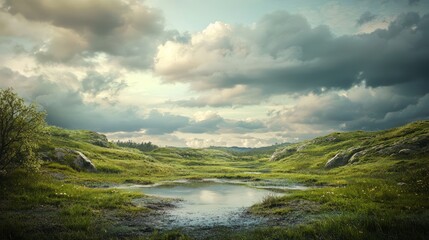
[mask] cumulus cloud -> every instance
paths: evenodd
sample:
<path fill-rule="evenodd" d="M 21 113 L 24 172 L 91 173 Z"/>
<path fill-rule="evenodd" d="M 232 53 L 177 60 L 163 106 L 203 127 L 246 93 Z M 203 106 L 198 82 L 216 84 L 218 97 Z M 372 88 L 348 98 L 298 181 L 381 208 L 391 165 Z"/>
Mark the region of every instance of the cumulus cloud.
<path fill-rule="evenodd" d="M 37 42 L 35 49 L 35 55 L 41 62 L 63 62 L 82 61 L 87 57 L 93 56 L 100 52 L 108 54 L 123 65 L 129 67 L 146 69 L 152 65 L 152 59 L 158 44 L 172 34 L 164 31 L 164 20 L 160 12 L 144 5 L 141 1 L 133 0 L 113 0 L 109 1 L 99 0 L 90 1 L 82 0 L 65 0 L 61 1 L 49 0 L 5 0 L 2 7 L 3 15 L 8 14 L 8 26 L 22 17 L 33 23 L 38 22 L 40 28 L 44 28 L 46 34 L 39 37 L 45 39 L 41 42 Z M 16 34 L 22 34 L 19 29 L 15 29 Z"/>
<path fill-rule="evenodd" d="M 167 133 L 171 133 L 187 125 L 189 120 L 187 117 L 180 116 L 167 113 L 161 113 L 156 110 L 152 110 L 148 116 L 143 120 L 144 125 L 146 129 L 145 133 L 149 135 L 161 135 Z"/>
<path fill-rule="evenodd" d="M 265 125 L 259 120 L 254 120 L 250 119 L 246 120 L 235 120 L 225 119 L 218 114 L 210 111 L 206 112 L 197 112 L 194 117 L 194 119 L 189 122 L 189 125 L 178 130 L 179 131 L 185 133 L 243 133 L 257 130 L 265 128 Z"/>
<path fill-rule="evenodd" d="M 301 15 L 279 12 L 266 15 L 252 25 L 234 25 L 216 21 L 200 32 L 182 34 L 164 29 L 164 20 L 160 11 L 148 7 L 144 0 L 62 0 L 2 0 L 0 12 L 0 61 L 4 67 L 0 68 L 0 88 L 12 87 L 27 100 L 39 103 L 48 113 L 48 123 L 68 128 L 84 128 L 108 133 L 112 138 L 151 141 L 159 144 L 201 147 L 215 145 L 260 146 L 312 137 L 333 131 L 362 129 L 373 130 L 396 126 L 416 119 L 427 119 L 429 115 L 429 72 L 426 65 L 429 61 L 429 16 L 412 12 L 384 19 L 369 11 L 349 20 L 348 24 L 358 30 L 357 34 L 337 36 L 325 25 L 312 25 Z M 176 89 L 170 85 L 165 92 L 158 81 L 169 84 L 183 83 Z M 250 105 L 241 118 L 240 106 Z M 420 1 L 407 1 L 401 4 L 414 4 Z M 195 108 L 210 110 L 195 113 Z M 235 119 L 225 118 L 226 112 Z M 166 109 L 174 105 L 180 109 Z M 268 117 L 261 117 L 268 110 Z"/>
<path fill-rule="evenodd" d="M 225 119 L 216 113 L 212 112 L 196 113 L 193 118 L 162 112 L 154 109 L 145 114 L 139 114 L 138 108 L 126 107 L 116 104 L 100 104 L 96 102 L 86 100 L 83 94 L 88 93 L 95 96 L 106 91 L 114 95 L 123 88 L 123 82 L 117 80 L 117 75 L 110 73 L 102 74 L 91 70 L 82 80 L 73 75 L 69 75 L 70 81 L 82 82 L 76 89 L 61 82 L 53 82 L 47 76 L 41 75 L 28 77 L 4 67 L 0 70 L 0 88 L 13 87 L 18 93 L 29 101 L 38 102 L 47 112 L 47 123 L 54 125 L 74 129 L 89 129 L 104 132 L 113 132 L 117 131 L 128 132 L 142 131 L 146 136 L 162 135 L 175 132 L 194 133 L 217 133 L 224 132 L 235 133 L 261 129 L 265 127 L 261 121 L 255 120 L 233 120 Z"/>
<path fill-rule="evenodd" d="M 318 93 L 322 90 L 346 90 L 363 81 L 370 87 L 393 86 L 406 84 L 411 88 L 418 85 L 421 92 L 427 92 L 429 88 L 428 80 L 429 75 L 424 64 L 429 61 L 429 15 L 420 16 L 416 13 L 403 14 L 391 23 L 387 29 L 380 29 L 367 34 L 351 35 L 335 37 L 326 26 L 311 27 L 304 17 L 283 12 L 277 12 L 264 17 L 252 27 L 234 26 L 218 22 L 210 25 L 204 31 L 194 34 L 188 42 L 168 41 L 159 47 L 155 63 L 155 71 L 167 82 L 188 82 L 194 90 L 203 93 L 202 97 L 178 103 L 183 105 L 206 106 L 204 105 L 216 106 L 253 104 L 256 99 L 260 100 L 272 95 L 283 94 L 297 94 Z M 212 91 L 223 94 L 222 98 L 210 95 Z M 236 94 L 241 89 L 251 89 Z M 253 88 L 258 90 L 256 97 Z"/>
<path fill-rule="evenodd" d="M 203 133 L 212 132 L 212 133 L 218 130 L 219 130 L 220 126 L 225 123 L 225 120 L 220 116 L 216 113 L 212 112 L 208 112 L 200 113 L 199 112 L 195 114 L 194 118 L 189 125 L 179 130 L 182 132 L 195 133 Z"/>
<path fill-rule="evenodd" d="M 429 112 L 424 109 L 429 109 L 428 94 L 422 96 L 410 95 L 409 96 L 392 94 L 392 87 L 371 88 L 364 85 L 358 85 L 346 91 L 336 92 L 329 92 L 318 95 L 311 94 L 300 97 L 293 106 L 276 111 L 270 113 L 270 118 L 267 123 L 271 130 L 306 132 L 301 129 L 311 127 L 310 131 L 326 131 L 334 129 L 351 130 L 377 130 L 397 126 L 418 119 L 424 119 L 429 117 Z"/>
<path fill-rule="evenodd" d="M 207 91 L 203 92 L 199 97 L 183 100 L 173 101 L 169 101 L 180 106 L 191 107 L 202 107 L 206 106 L 219 107 L 237 105 L 246 105 L 257 104 L 261 103 L 261 99 L 262 94 L 259 88 L 250 88 L 249 86 L 241 85 L 237 85 L 231 88 L 219 89 L 214 89 Z"/>
<path fill-rule="evenodd" d="M 260 147 L 272 145 L 279 143 L 285 142 L 285 139 L 280 137 L 275 137 L 268 135 L 263 136 L 250 134 L 239 134 L 241 135 L 233 134 L 223 134 L 221 135 L 212 135 L 194 136 L 190 135 L 181 137 L 186 141 L 186 146 L 196 148 L 204 148 L 212 146 L 227 146 L 231 147 L 235 146 L 246 147 Z"/>
<path fill-rule="evenodd" d="M 188 118 L 167 113 L 161 113 L 155 110 L 146 115 L 140 115 L 136 108 L 111 105 L 102 105 L 95 103 L 84 101 L 82 94 L 81 88 L 74 89 L 63 84 L 51 81 L 45 76 L 41 75 L 28 77 L 4 67 L 0 69 L 0 88 L 6 88 L 13 87 L 18 93 L 29 101 L 34 101 L 41 105 L 47 112 L 47 121 L 49 124 L 72 129 L 87 129 L 104 132 L 127 131 L 134 131 L 143 130 L 150 135 L 158 135 L 173 132 L 182 127 L 186 126 L 188 122 Z M 95 75 L 98 79 L 103 77 L 94 73 L 89 73 Z M 109 80 L 97 80 L 100 81 L 109 82 Z"/>
<path fill-rule="evenodd" d="M 117 95 L 120 90 L 124 89 L 127 85 L 124 80 L 121 80 L 119 74 L 114 72 L 110 72 L 106 74 L 102 74 L 96 71 L 89 71 L 86 76 L 82 81 L 82 90 L 93 95 L 97 95 L 103 92 L 109 91 L 109 95 Z"/>

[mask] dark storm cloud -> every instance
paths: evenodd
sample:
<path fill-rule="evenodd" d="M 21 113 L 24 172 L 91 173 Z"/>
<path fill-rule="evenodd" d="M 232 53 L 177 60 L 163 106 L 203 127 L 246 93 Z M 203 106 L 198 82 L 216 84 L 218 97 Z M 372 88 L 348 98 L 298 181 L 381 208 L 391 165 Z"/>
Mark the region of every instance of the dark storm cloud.
<path fill-rule="evenodd" d="M 104 132 L 127 131 L 138 131 L 143 129 L 149 134 L 162 134 L 174 132 L 179 128 L 186 126 L 188 122 L 188 118 L 166 113 L 160 113 L 154 110 L 145 116 L 141 116 L 132 108 L 125 108 L 118 106 L 101 106 L 95 103 L 85 103 L 79 90 L 74 90 L 54 82 L 50 81 L 44 76 L 27 77 L 22 75 L 7 68 L 0 68 L 0 88 L 6 88 L 13 87 L 20 95 L 29 101 L 34 101 L 41 105 L 47 112 L 47 121 L 49 124 L 72 129 L 87 129 Z M 73 80 L 74 76 L 70 74 L 69 79 Z"/>
<path fill-rule="evenodd" d="M 5 0 L 5 8 L 8 8 L 9 12 L 13 14 L 21 14 L 29 20 L 52 22 L 54 25 L 66 28 L 70 28 L 82 31 L 88 30 L 97 34 L 107 34 L 123 24 L 123 16 L 127 10 L 127 6 L 119 1 L 91 0 L 93 1 L 75 0 L 71 1 L 67 0 L 63 1 L 49 0 Z"/>
<path fill-rule="evenodd" d="M 192 121 L 189 125 L 185 127 L 180 129 L 180 132 L 191 133 L 212 133 L 218 130 L 219 130 L 220 126 L 224 124 L 225 120 L 217 114 L 213 114 L 212 116 L 207 117 L 207 118 L 200 121 Z"/>
<path fill-rule="evenodd" d="M 145 133 L 149 135 L 161 135 L 167 133 L 171 133 L 179 129 L 188 125 L 189 119 L 186 117 L 171 114 L 167 113 L 161 113 L 153 109 L 148 116 L 143 120 L 145 127 L 146 131 Z"/>
<path fill-rule="evenodd" d="M 416 13 L 409 13 L 401 15 L 389 25 L 388 29 L 379 29 L 372 33 L 334 37 L 326 26 L 311 28 L 304 17 L 283 12 L 278 12 L 266 16 L 252 28 L 239 27 L 228 29 L 219 27 L 208 30 L 213 35 L 194 36 L 195 40 L 188 44 L 167 42 L 160 50 L 157 60 L 156 71 L 168 82 L 188 82 L 196 90 L 202 92 L 229 89 L 233 89 L 238 86 L 259 90 L 259 100 L 267 96 L 276 94 L 317 93 L 328 90 L 348 89 L 364 80 L 368 87 L 407 85 L 409 90 L 414 88 L 421 94 L 429 91 L 429 71 L 426 65 L 429 60 L 429 15 L 420 16 Z M 235 105 L 246 104 L 245 98 L 254 101 L 255 95 L 248 96 L 243 92 L 238 103 L 234 96 L 224 97 L 223 102 Z M 163 59 L 163 47 L 167 50 L 180 52 L 184 58 L 174 61 Z M 218 106 L 202 98 L 202 105 Z M 195 57 L 188 60 L 188 55 Z"/>
<path fill-rule="evenodd" d="M 408 0 L 409 4 L 410 5 L 414 5 L 419 3 L 421 1 L 419 0 Z"/>
<path fill-rule="evenodd" d="M 47 77 L 42 75 L 39 76 L 27 77 L 4 67 L 0 69 L 0 87 L 3 88 L 13 87 L 20 95 L 29 101 L 34 101 L 41 105 L 47 113 L 47 122 L 50 124 L 71 129 L 88 129 L 103 132 L 132 132 L 144 130 L 145 135 L 161 135 L 178 131 L 186 133 L 202 133 L 223 131 L 230 132 L 245 132 L 251 130 L 260 129 L 265 127 L 260 121 L 239 121 L 227 120 L 216 114 L 213 114 L 200 121 L 192 120 L 187 117 L 168 113 L 164 113 L 154 110 L 143 116 L 137 113 L 135 109 L 128 107 L 125 108 L 117 105 L 113 105 L 101 106 L 100 104 L 84 102 L 82 93 L 89 93 L 95 95 L 107 91 L 110 93 L 118 91 L 123 87 L 115 74 L 102 74 L 94 71 L 88 72 L 86 77 L 82 81 L 82 85 L 80 89 L 72 89 L 60 83 L 50 81 Z M 63 81 L 74 82 L 80 82 L 74 74 L 62 74 Z M 112 86 L 117 88 L 111 90 Z"/>
<path fill-rule="evenodd" d="M 368 11 L 367 11 L 363 13 L 356 22 L 357 25 L 360 26 L 367 23 L 372 21 L 376 19 L 377 17 L 378 16 Z"/>
<path fill-rule="evenodd" d="M 119 74 L 113 72 L 106 74 L 101 74 L 95 71 L 89 71 L 86 76 L 82 81 L 82 91 L 90 93 L 93 95 L 98 95 L 99 93 L 108 91 L 110 94 L 115 95 L 121 90 L 128 86 L 125 81 L 120 79 Z"/>
<path fill-rule="evenodd" d="M 160 12 L 150 8 L 135 0 L 124 1 L 120 0 L 96 0 L 92 1 L 82 0 L 5 0 L 2 10 L 11 13 L 11 18 L 20 15 L 33 22 L 41 22 L 48 26 L 52 26 L 49 36 L 41 36 L 49 41 L 39 43 L 39 47 L 35 49 L 35 55 L 41 62 L 65 62 L 70 63 L 84 61 L 85 57 L 90 57 L 98 53 L 107 53 L 125 66 L 136 68 L 149 68 L 152 64 L 152 59 L 158 44 L 174 33 L 164 31 L 164 20 Z"/>
<path fill-rule="evenodd" d="M 206 107 L 204 106 L 220 107 L 238 105 L 246 105 L 257 104 L 261 103 L 261 97 L 265 97 L 264 96 L 260 89 L 254 88 L 250 88 L 243 85 L 239 85 L 231 88 L 219 89 L 213 89 L 212 91 L 206 92 L 200 96 L 196 98 L 187 99 L 187 100 L 170 101 L 167 103 L 171 103 L 186 107 Z"/>
<path fill-rule="evenodd" d="M 392 87 L 382 87 L 374 89 L 362 85 L 355 87 L 344 93 L 332 92 L 325 93 L 318 95 L 312 94 L 300 97 L 297 101 L 295 106 L 274 112 L 270 113 L 270 119 L 267 123 L 271 129 L 284 130 L 292 130 L 294 125 L 298 124 L 302 124 L 322 129 L 365 130 L 378 130 L 398 126 L 416 120 L 429 118 L 429 99 L 429 93 L 422 96 L 412 95 L 407 96 L 392 94 Z"/>
<path fill-rule="evenodd" d="M 261 122 L 257 120 L 245 121 L 228 120 L 223 118 L 217 114 L 213 114 L 200 121 L 194 120 L 190 121 L 188 126 L 179 129 L 180 132 L 187 133 L 220 133 L 218 132 L 227 133 L 242 133 L 251 131 L 265 128 L 265 125 Z"/>

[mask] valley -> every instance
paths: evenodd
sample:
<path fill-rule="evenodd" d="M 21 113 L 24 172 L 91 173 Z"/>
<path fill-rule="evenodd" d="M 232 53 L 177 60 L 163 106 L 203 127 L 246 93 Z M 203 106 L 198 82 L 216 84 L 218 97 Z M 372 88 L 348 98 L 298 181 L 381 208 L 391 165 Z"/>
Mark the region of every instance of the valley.
<path fill-rule="evenodd" d="M 1 176 L 0 232 L 4 239 L 405 239 L 426 239 L 429 235 L 429 121 L 419 121 L 397 128 L 375 132 L 340 132 L 302 142 L 249 151 L 239 151 L 233 148 L 212 148 L 200 149 L 165 147 L 146 152 L 131 148 L 120 147 L 99 133 L 81 130 L 67 130 L 55 127 L 46 127 L 47 137 L 40 146 L 39 156 L 42 161 L 39 172 L 19 170 L 8 176 Z M 232 219 L 224 216 L 221 209 L 204 204 L 228 203 L 238 204 Z M 94 169 L 81 160 L 86 158 L 94 165 Z M 196 192 L 189 192 L 188 186 L 193 186 Z M 202 209 L 204 215 L 199 215 L 198 206 Z M 246 194 L 257 194 L 251 199 Z M 200 205 L 192 202 L 201 199 Z M 170 196 L 171 191 L 179 194 Z"/>

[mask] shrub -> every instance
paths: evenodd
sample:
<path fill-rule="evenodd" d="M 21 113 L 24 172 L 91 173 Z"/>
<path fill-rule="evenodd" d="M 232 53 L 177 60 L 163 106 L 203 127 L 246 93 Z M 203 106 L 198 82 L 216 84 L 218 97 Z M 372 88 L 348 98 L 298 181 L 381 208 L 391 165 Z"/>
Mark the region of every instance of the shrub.
<path fill-rule="evenodd" d="M 32 169 L 37 168 L 37 161 L 34 151 L 38 146 L 38 142 L 43 132 L 45 113 L 38 110 L 36 105 L 32 104 L 28 105 L 25 104 L 23 99 L 20 97 L 10 89 L 4 90 L 0 89 L 0 173 L 5 174 L 16 168 L 23 166 Z"/>

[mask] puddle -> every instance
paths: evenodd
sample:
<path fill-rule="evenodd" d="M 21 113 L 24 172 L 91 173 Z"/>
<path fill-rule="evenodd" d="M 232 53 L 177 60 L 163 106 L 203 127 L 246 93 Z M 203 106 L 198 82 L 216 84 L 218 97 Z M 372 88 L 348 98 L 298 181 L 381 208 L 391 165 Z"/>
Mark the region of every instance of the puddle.
<path fill-rule="evenodd" d="M 271 184 L 265 181 L 251 182 L 243 180 L 219 179 L 204 179 L 199 181 L 183 180 L 170 181 L 151 185 L 129 185 L 117 187 L 134 191 L 140 191 L 147 195 L 165 198 L 181 199 L 176 204 L 175 208 L 168 209 L 165 213 L 161 222 L 157 222 L 164 228 L 191 227 L 211 227 L 215 226 L 242 227 L 257 225 L 263 223 L 264 219 L 260 217 L 251 216 L 245 213 L 245 209 L 260 201 L 265 197 L 269 195 L 274 196 L 280 196 L 286 194 L 278 190 L 293 189 L 304 189 L 304 186 L 292 185 L 288 185 L 284 182 Z"/>

